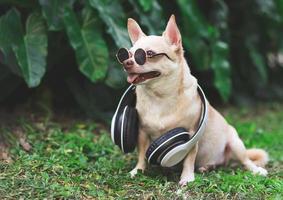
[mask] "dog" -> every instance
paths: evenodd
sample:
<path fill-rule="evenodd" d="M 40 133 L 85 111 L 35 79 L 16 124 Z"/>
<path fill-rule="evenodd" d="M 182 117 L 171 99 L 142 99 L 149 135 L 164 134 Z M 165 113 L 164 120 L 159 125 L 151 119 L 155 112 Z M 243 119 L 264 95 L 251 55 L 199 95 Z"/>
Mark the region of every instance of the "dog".
<path fill-rule="evenodd" d="M 124 69 L 127 73 L 127 81 L 132 84 L 136 84 L 136 108 L 139 114 L 138 156 L 138 161 L 134 169 L 130 171 L 131 178 L 135 176 L 139 170 L 145 171 L 146 166 L 145 155 L 150 142 L 161 136 L 165 132 L 175 127 L 184 127 L 192 134 L 197 127 L 199 119 L 201 114 L 202 104 L 200 97 L 197 91 L 198 83 L 196 78 L 191 74 L 190 69 L 184 57 L 184 53 L 181 35 L 176 23 L 174 14 L 169 19 L 165 30 L 161 36 L 150 35 L 150 36 L 145 35 L 138 24 L 134 19 L 129 18 L 127 24 L 129 36 L 133 46 L 129 49 L 129 57 L 122 62 Z M 231 159 L 239 160 L 245 167 L 245 168 L 255 174 L 266 176 L 268 171 L 263 168 L 268 161 L 268 155 L 263 149 L 246 149 L 235 128 L 227 123 L 223 116 L 208 103 L 208 116 L 205 131 L 202 137 L 188 154 L 183 161 L 183 167 L 180 179 L 179 184 L 183 186 L 195 179 L 194 173 L 195 168 L 202 172 L 206 171 L 212 167 L 225 164 Z M 146 54 L 146 60 L 140 60 L 135 51 L 144 50 L 138 54 Z"/>

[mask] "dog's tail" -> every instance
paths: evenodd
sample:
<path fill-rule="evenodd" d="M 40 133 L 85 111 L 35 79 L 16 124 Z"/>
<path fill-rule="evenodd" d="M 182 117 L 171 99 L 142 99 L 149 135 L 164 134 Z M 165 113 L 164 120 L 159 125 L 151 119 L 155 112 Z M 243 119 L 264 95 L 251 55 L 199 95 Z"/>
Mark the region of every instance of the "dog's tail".
<path fill-rule="evenodd" d="M 254 149 L 249 149 L 247 150 L 247 154 L 250 160 L 252 160 L 257 166 L 264 167 L 267 163 L 269 159 L 268 154 L 267 152 L 262 149 L 252 148 Z"/>

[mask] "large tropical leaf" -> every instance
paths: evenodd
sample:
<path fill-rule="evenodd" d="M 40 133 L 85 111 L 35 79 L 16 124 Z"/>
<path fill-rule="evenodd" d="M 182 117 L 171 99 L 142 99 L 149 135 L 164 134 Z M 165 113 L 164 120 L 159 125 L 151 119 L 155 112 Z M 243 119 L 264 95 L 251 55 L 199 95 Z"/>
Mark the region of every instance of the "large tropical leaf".
<path fill-rule="evenodd" d="M 29 87 L 33 87 L 38 86 L 46 70 L 47 43 L 47 37 L 46 28 L 44 22 L 44 20 L 40 14 L 34 11 L 28 18 L 26 22 L 26 33 L 24 36 L 23 31 L 20 31 L 20 37 L 18 43 L 12 47 L 16 55 L 18 63 L 22 72 L 22 76 L 23 76 L 26 82 Z M 20 21 L 20 17 L 17 13 L 17 25 L 21 27 Z"/>
<path fill-rule="evenodd" d="M 146 9 L 142 10 L 134 0 L 129 0 L 134 9 L 134 10 L 139 17 L 139 19 L 140 23 L 148 28 L 148 34 L 161 34 L 165 28 L 165 21 L 163 15 L 161 6 L 159 4 L 156 0 L 150 1 L 150 5 L 151 3 L 150 9 Z"/>
<path fill-rule="evenodd" d="M 89 0 L 90 5 L 94 8 L 98 10 L 100 18 L 102 19 L 107 26 L 107 30 L 108 32 L 112 37 L 114 41 L 118 47 L 130 47 L 130 43 L 126 27 L 127 22 L 126 19 L 124 12 L 120 4 L 120 1 L 116 0 Z"/>
<path fill-rule="evenodd" d="M 11 44 L 15 44 L 20 43 L 20 37 L 22 33 L 22 31 L 20 21 L 20 16 L 19 12 L 15 9 L 10 9 L 5 15 L 1 16 L 0 21 L 0 47 L 2 50 L 7 48 L 11 46 Z"/>
<path fill-rule="evenodd" d="M 118 89 L 126 86 L 127 82 L 125 81 L 126 79 L 126 74 L 121 68 L 118 64 L 117 66 L 117 61 L 115 60 L 109 64 L 109 68 L 106 79 L 105 80 L 105 84 L 112 88 L 114 88 Z"/>
<path fill-rule="evenodd" d="M 211 57 L 211 53 L 208 41 L 215 35 L 216 30 L 210 25 L 206 22 L 197 6 L 195 1 L 185 0 L 178 0 L 177 2 L 179 6 L 181 12 L 182 20 L 181 33 L 182 31 L 183 40 L 185 48 L 187 49 L 192 56 L 193 62 L 198 69 L 204 70 L 210 68 Z"/>
<path fill-rule="evenodd" d="M 274 0 L 277 10 L 277 13 L 281 16 L 281 20 L 280 18 L 281 22 L 283 22 L 283 0 Z"/>
<path fill-rule="evenodd" d="M 267 18 L 275 20 L 279 20 L 279 14 L 280 13 L 276 12 L 276 2 L 273 0 L 265 1 L 267 0 L 254 0 L 257 13 L 258 14 L 265 15 Z"/>
<path fill-rule="evenodd" d="M 39 0 L 39 2 L 42 8 L 42 12 L 44 17 L 46 20 L 48 25 L 48 29 L 52 31 L 56 31 L 60 30 L 64 28 L 64 23 L 63 25 L 62 17 L 64 12 L 64 8 L 67 6 L 71 8 L 75 0 Z"/>
<path fill-rule="evenodd" d="M 12 49 L 12 46 L 16 44 L 20 43 L 20 39 L 22 32 L 21 28 L 21 24 L 19 24 L 18 16 L 18 12 L 14 9 L 10 9 L 5 15 L 1 16 L 0 21 L 0 49 L 1 57 L 0 62 L 4 64 L 5 64 L 5 66 L 9 67 L 12 72 L 20 76 L 21 76 L 21 72 L 18 66 L 16 58 Z"/>
<path fill-rule="evenodd" d="M 20 75 L 22 76 L 29 87 L 35 87 L 40 83 L 41 79 L 45 72 L 46 65 L 47 47 L 47 38 L 46 31 L 43 19 L 40 14 L 35 12 L 31 14 L 28 18 L 26 22 L 26 35 L 22 28 L 20 13 L 15 9 L 11 9 L 3 17 L 0 22 L 1 29 L 0 38 L 0 45 L 3 52 L 6 58 L 5 64 L 12 66 L 9 57 L 13 56 L 11 50 L 12 49 L 16 56 L 18 65 L 20 69 Z"/>
<path fill-rule="evenodd" d="M 213 70 L 214 78 L 213 82 L 215 87 L 216 87 L 224 101 L 227 101 L 230 95 L 231 88 L 230 65 L 228 59 L 228 55 L 229 49 L 227 44 L 220 39 L 220 34 L 218 29 L 207 22 L 200 11 L 201 10 L 197 7 L 196 0 L 191 1 L 189 0 L 177 0 L 178 4 L 180 8 L 182 14 L 183 24 L 183 31 L 187 37 L 183 37 L 185 47 L 188 49 L 192 56 L 193 62 L 197 68 L 203 70 L 211 68 Z M 217 23 L 217 27 L 221 28 L 225 28 L 226 19 L 227 13 L 222 13 L 221 16 L 214 16 Z"/>
<path fill-rule="evenodd" d="M 144 11 L 148 11 L 152 8 L 153 4 L 153 1 L 151 0 L 138 0 L 138 2 L 142 7 Z"/>
<path fill-rule="evenodd" d="M 191 36 L 195 36 L 197 35 L 201 37 L 207 38 L 209 37 L 211 33 L 210 31 L 213 27 L 207 23 L 202 14 L 197 6 L 196 1 L 197 0 L 178 0 L 177 3 L 179 6 L 182 15 L 183 25 L 183 30 Z"/>
<path fill-rule="evenodd" d="M 108 62 L 108 51 L 107 46 L 102 36 L 101 29 L 98 25 L 98 19 L 92 10 L 86 8 L 83 13 L 83 21 L 81 25 L 76 15 L 73 10 L 68 7 L 65 7 L 64 15 L 63 18 L 66 29 L 71 45 L 75 51 L 77 61 L 79 65 L 80 71 L 92 81 L 96 81 L 99 79 L 104 78 L 107 70 Z"/>

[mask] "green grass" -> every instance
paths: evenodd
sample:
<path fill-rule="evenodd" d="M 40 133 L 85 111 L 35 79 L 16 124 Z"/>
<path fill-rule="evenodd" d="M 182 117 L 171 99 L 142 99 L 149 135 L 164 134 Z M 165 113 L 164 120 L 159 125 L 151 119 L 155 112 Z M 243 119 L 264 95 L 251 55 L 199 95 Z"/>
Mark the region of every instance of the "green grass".
<path fill-rule="evenodd" d="M 139 173 L 135 179 L 131 179 L 128 173 L 134 166 L 136 162 L 136 152 L 125 156 L 112 144 L 109 133 L 96 124 L 87 122 L 80 122 L 65 130 L 58 124 L 49 122 L 45 129 L 39 128 L 32 122 L 25 120 L 21 123 L 22 128 L 26 134 L 33 148 L 30 152 L 24 151 L 18 144 L 10 150 L 14 161 L 9 164 L 0 161 L 0 199 L 52 199 L 56 198 L 69 199 L 187 199 L 283 199 L 283 111 L 283 105 L 271 104 L 249 109 L 228 108 L 223 111 L 227 119 L 237 128 L 247 147 L 258 147 L 266 149 L 269 153 L 271 159 L 267 167 L 270 174 L 266 177 L 255 176 L 239 167 L 227 168 L 222 167 L 213 171 L 204 174 L 196 173 L 196 180 L 185 187 L 178 186 L 180 171 L 164 169 L 156 167 L 149 167 L 145 174 Z"/>

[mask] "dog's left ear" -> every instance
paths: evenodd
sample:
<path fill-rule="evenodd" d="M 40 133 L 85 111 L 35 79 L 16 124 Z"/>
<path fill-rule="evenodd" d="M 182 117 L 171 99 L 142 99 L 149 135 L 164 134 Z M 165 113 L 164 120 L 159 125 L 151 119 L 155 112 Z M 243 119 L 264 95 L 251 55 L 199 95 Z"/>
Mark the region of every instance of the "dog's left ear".
<path fill-rule="evenodd" d="M 176 46 L 176 50 L 180 49 L 182 46 L 181 35 L 176 23 L 175 16 L 173 15 L 172 14 L 167 24 L 165 31 L 163 33 L 163 37 L 172 45 Z"/>

